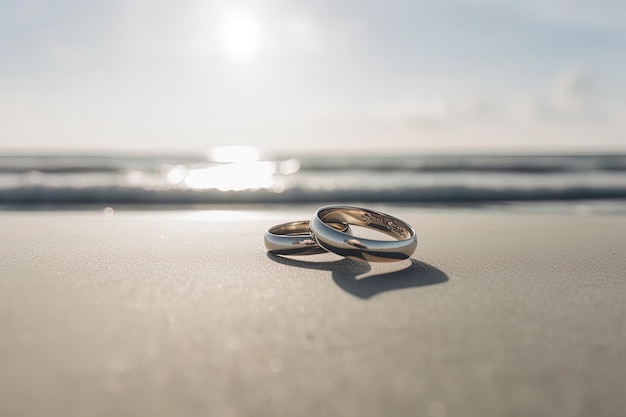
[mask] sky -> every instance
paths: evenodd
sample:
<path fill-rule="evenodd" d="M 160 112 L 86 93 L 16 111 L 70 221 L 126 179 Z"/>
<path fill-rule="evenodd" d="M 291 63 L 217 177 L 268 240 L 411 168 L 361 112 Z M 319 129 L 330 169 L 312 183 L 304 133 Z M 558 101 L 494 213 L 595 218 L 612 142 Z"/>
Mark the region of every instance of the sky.
<path fill-rule="evenodd" d="M 626 150 L 626 4 L 622 1 L 508 0 L 448 0 L 272 1 L 128 0 L 58 0 L 52 1 L 0 0 L 0 150 L 24 149 L 117 150 L 144 151 L 202 149 L 225 145 L 250 145 L 275 150 L 324 152 L 397 153 L 408 151 L 599 151 Z"/>

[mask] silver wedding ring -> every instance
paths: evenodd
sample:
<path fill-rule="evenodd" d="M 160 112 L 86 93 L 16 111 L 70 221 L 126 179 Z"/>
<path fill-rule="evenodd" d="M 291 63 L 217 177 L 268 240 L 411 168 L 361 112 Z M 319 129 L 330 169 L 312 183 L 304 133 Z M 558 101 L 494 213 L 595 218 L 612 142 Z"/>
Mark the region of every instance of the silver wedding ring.
<path fill-rule="evenodd" d="M 393 216 L 380 212 L 363 208 L 348 206 L 325 206 L 316 211 L 309 225 L 312 237 L 319 246 L 326 250 L 351 259 L 378 262 L 390 262 L 403 260 L 409 258 L 415 251 L 417 244 L 415 231 L 409 224 Z M 335 223 L 342 223 L 374 229 L 390 236 L 397 240 L 389 241 L 360 238 L 334 228 L 328 225 Z"/>
<path fill-rule="evenodd" d="M 327 251 L 355 260 L 378 262 L 390 262 L 403 260 L 409 258 L 415 251 L 417 244 L 415 231 L 408 223 L 388 214 L 364 208 L 349 206 L 325 206 L 316 211 L 311 221 L 299 221 L 281 224 L 269 228 L 265 234 L 265 246 L 269 252 L 282 255 L 305 255 L 323 253 Z M 349 225 L 365 227 L 381 232 L 390 236 L 396 240 L 378 240 L 362 238 L 353 235 Z"/>
<path fill-rule="evenodd" d="M 308 221 L 296 221 L 287 223 L 276 225 L 268 229 L 265 234 L 264 242 L 268 251 L 275 254 L 288 255 L 307 255 L 323 253 L 327 251 L 322 248 L 312 239 Z M 349 225 L 344 222 L 330 222 L 329 225 L 331 229 L 349 233 L 351 232 Z"/>

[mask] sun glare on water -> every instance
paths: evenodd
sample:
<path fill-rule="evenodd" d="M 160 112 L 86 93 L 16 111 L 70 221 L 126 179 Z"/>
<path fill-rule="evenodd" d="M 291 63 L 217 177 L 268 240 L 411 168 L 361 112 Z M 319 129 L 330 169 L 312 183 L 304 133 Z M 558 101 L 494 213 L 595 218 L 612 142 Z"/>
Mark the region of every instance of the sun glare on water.
<path fill-rule="evenodd" d="M 276 163 L 272 161 L 258 161 L 254 162 L 244 162 L 230 163 L 208 168 L 199 168 L 189 170 L 184 180 L 184 185 L 192 189 L 200 190 L 213 188 L 222 191 L 236 191 L 266 189 L 272 188 L 274 184 L 273 176 L 277 170 Z"/>
<path fill-rule="evenodd" d="M 260 149 L 250 146 L 221 146 L 213 149 L 207 155 L 211 162 L 205 166 L 189 166 L 179 165 L 168 167 L 166 173 L 166 179 L 169 184 L 184 189 L 200 190 L 237 191 L 251 191 L 263 189 L 278 193 L 284 191 L 285 187 L 284 177 L 295 174 L 300 168 L 300 162 L 294 158 L 280 161 L 274 160 L 260 160 Z"/>
<path fill-rule="evenodd" d="M 258 53 L 261 45 L 262 37 L 261 27 L 257 18 L 252 14 L 246 10 L 240 9 L 234 9 L 224 14 L 220 27 L 220 36 L 223 49 L 230 56 L 234 58 L 241 59 L 250 58 Z"/>

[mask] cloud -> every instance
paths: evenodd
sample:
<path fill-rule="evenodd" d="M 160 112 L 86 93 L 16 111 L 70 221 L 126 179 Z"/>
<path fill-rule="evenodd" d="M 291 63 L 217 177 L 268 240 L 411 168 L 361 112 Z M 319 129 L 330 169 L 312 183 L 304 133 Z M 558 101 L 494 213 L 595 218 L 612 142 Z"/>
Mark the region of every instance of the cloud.
<path fill-rule="evenodd" d="M 595 103 L 595 93 L 593 87 L 592 77 L 586 72 L 579 69 L 566 69 L 555 76 L 546 94 L 524 94 L 514 97 L 512 101 L 512 114 L 514 120 L 528 123 L 589 122 L 603 117 L 602 113 Z"/>
<path fill-rule="evenodd" d="M 558 75 L 554 81 L 549 99 L 552 110 L 557 117 L 561 116 L 568 117 L 572 116 L 577 117 L 581 116 L 586 117 L 590 115 L 592 111 L 592 93 L 590 76 L 584 72 L 576 69 L 572 69 L 563 72 Z"/>
<path fill-rule="evenodd" d="M 420 101 L 411 101 L 392 104 L 374 112 L 376 119 L 389 123 L 400 124 L 410 128 L 443 128 L 472 126 L 478 124 L 544 124 L 564 122 L 589 122 L 600 116 L 600 111 L 594 104 L 595 97 L 591 75 L 579 69 L 566 69 L 556 75 L 545 91 L 514 93 L 507 97 L 499 98 L 483 94 L 456 97 L 450 96 L 442 96 Z"/>
<path fill-rule="evenodd" d="M 400 123 L 408 127 L 419 128 L 443 128 L 453 126 L 458 126 L 479 121 L 493 119 L 498 113 L 493 104 L 492 100 L 485 96 L 481 97 L 468 95 L 469 96 L 453 97 L 441 96 L 421 101 L 408 101 L 397 104 L 391 105 L 374 112 L 376 119 L 389 123 Z"/>

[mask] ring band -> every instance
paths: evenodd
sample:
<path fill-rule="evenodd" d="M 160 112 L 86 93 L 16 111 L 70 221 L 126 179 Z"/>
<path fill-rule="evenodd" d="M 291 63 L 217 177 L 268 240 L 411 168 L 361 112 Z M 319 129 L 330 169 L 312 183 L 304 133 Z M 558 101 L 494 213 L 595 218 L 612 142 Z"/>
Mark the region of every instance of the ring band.
<path fill-rule="evenodd" d="M 409 224 L 395 217 L 384 213 L 362 208 L 349 206 L 325 206 L 316 211 L 310 223 L 311 235 L 320 247 L 337 254 L 351 259 L 378 262 L 390 262 L 403 260 L 409 258 L 415 251 L 417 244 L 415 231 Z M 397 240 L 393 241 L 375 240 L 356 237 L 333 228 L 329 223 L 345 222 L 349 225 L 361 226 L 373 229 L 389 235 Z"/>
<path fill-rule="evenodd" d="M 322 248 L 312 239 L 308 221 L 295 221 L 287 223 L 276 225 L 268 229 L 265 234 L 264 241 L 266 247 L 268 251 L 275 254 L 288 255 L 307 255 L 324 253 L 327 251 Z M 349 233 L 351 232 L 349 225 L 344 222 L 330 222 L 329 226 L 331 229 Z"/>

